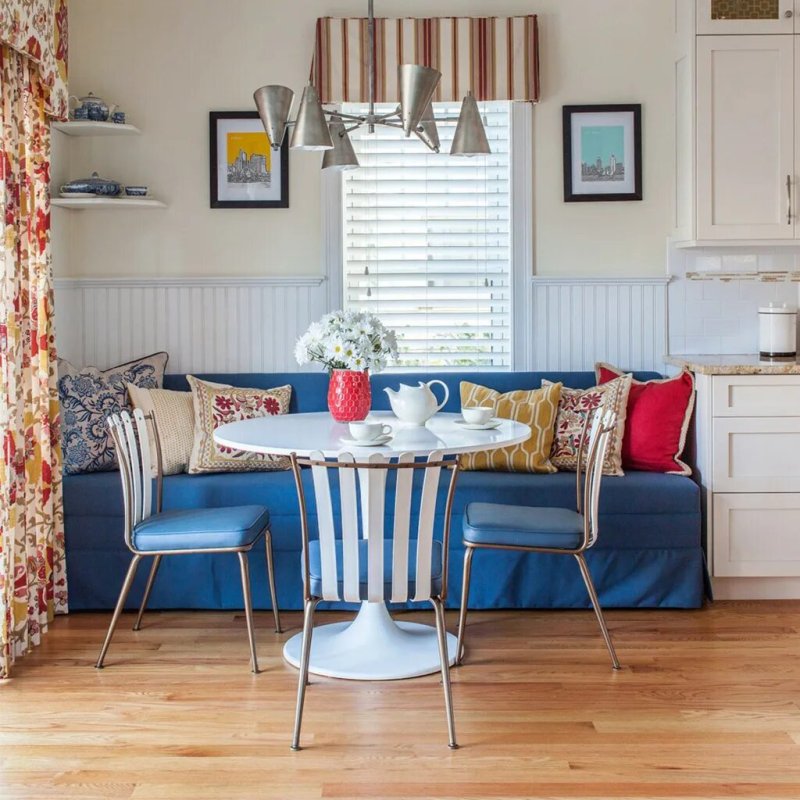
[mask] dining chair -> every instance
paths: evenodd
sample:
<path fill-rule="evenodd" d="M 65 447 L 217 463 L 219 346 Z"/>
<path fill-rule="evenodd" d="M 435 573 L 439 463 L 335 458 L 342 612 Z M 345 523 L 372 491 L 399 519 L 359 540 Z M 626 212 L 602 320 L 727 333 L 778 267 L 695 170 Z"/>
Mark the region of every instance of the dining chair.
<path fill-rule="evenodd" d="M 113 635 L 141 560 L 150 555 L 153 559 L 142 600 L 133 629 L 138 631 L 163 556 L 216 553 L 236 553 L 239 559 L 252 672 L 258 672 L 255 642 L 248 560 L 248 553 L 263 535 L 265 540 L 269 584 L 276 632 L 282 632 L 276 595 L 269 512 L 265 506 L 254 505 L 184 510 L 162 511 L 163 478 L 161 448 L 153 415 L 135 409 L 132 416 L 126 411 L 109 416 L 107 422 L 118 457 L 124 504 L 125 543 L 133 555 L 96 666 L 102 668 Z M 151 440 L 155 451 L 151 454 Z"/>
<path fill-rule="evenodd" d="M 320 601 L 335 601 L 381 603 L 431 602 L 434 610 L 450 748 L 457 749 L 451 691 L 444 605 L 447 593 L 448 549 L 452 503 L 458 468 L 458 460 L 444 460 L 442 451 L 432 451 L 425 461 L 417 461 L 411 453 L 402 453 L 394 461 L 376 452 L 364 461 L 356 461 L 352 454 L 342 453 L 334 460 L 326 460 L 320 451 L 305 457 L 291 456 L 301 514 L 304 618 L 295 722 L 291 750 L 300 750 L 300 736 L 312 641 L 315 609 Z M 447 483 L 442 541 L 434 539 L 434 524 L 442 470 L 451 470 L 451 478 Z M 317 511 L 316 518 L 317 538 L 311 539 L 306 497 L 301 472 L 301 468 L 310 468 Z M 390 472 L 394 472 L 394 507 L 393 538 L 385 539 L 383 535 L 387 480 Z M 425 475 L 418 501 L 418 519 L 415 539 L 410 536 L 415 473 Z M 340 513 L 334 515 L 330 477 L 334 473 L 338 476 Z M 359 498 L 356 491 L 356 476 L 359 482 Z M 363 536 L 359 535 L 359 515 Z"/>
<path fill-rule="evenodd" d="M 527 552 L 571 555 L 576 559 L 615 671 L 620 667 L 584 553 L 597 542 L 599 501 L 604 459 L 611 433 L 616 423 L 616 412 L 601 407 L 586 418 L 579 441 L 576 477 L 576 509 L 520 506 L 488 503 L 470 503 L 466 508 L 463 525 L 463 541 L 466 549 L 459 620 L 456 666 L 463 662 L 472 559 L 477 549 L 512 550 Z M 583 453 L 586 452 L 586 471 L 583 477 Z"/>

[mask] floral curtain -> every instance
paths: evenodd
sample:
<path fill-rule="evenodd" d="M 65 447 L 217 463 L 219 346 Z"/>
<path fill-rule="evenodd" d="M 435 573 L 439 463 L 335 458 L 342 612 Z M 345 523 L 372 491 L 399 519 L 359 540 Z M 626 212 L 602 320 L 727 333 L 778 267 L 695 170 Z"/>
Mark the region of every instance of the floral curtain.
<path fill-rule="evenodd" d="M 50 135 L 48 113 L 53 110 L 53 85 L 35 57 L 3 39 L 0 43 L 0 210 L 4 233 L 0 246 L 0 679 L 8 676 L 14 660 L 39 643 L 54 615 L 67 610 L 61 478 L 61 458 L 49 243 L 50 231 L 49 181 L 50 159 Z M 54 0 L 49 5 L 51 18 L 62 5 Z M 16 0 L 3 0 L 4 13 L 15 4 Z M 20 0 L 26 8 L 37 4 L 35 0 Z M 0 24 L 0 37 L 8 36 L 7 28 Z"/>

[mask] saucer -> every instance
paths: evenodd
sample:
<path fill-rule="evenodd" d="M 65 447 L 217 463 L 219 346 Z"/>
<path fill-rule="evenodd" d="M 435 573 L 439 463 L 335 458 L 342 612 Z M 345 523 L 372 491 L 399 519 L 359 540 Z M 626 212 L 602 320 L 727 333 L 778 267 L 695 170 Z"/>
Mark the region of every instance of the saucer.
<path fill-rule="evenodd" d="M 343 444 L 360 447 L 371 447 L 384 445 L 392 439 L 392 434 L 384 434 L 371 440 L 361 441 L 346 437 L 340 437 L 340 442 Z"/>
<path fill-rule="evenodd" d="M 499 418 L 492 418 L 487 423 L 479 424 L 466 422 L 463 418 L 459 417 L 458 419 L 454 420 L 455 424 L 467 430 L 493 430 L 500 426 L 503 420 Z"/>

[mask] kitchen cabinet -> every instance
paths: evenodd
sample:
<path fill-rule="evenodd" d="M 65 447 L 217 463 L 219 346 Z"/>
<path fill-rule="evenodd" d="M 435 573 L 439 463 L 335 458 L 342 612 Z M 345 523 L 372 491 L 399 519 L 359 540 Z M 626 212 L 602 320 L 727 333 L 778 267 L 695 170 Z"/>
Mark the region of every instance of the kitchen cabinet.
<path fill-rule="evenodd" d="M 701 35 L 708 34 L 785 34 L 800 33 L 800 25 L 797 21 L 797 15 L 800 10 L 798 0 L 697 0 L 697 33 Z"/>

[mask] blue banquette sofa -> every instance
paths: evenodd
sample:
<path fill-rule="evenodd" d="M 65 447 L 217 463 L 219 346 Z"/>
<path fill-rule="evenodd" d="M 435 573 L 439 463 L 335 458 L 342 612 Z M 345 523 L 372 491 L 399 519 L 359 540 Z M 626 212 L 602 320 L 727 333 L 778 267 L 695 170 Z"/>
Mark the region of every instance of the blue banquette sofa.
<path fill-rule="evenodd" d="M 705 577 L 699 486 L 689 477 L 632 471 L 621 477 L 604 477 L 601 497 L 599 542 L 586 554 L 603 606 L 695 608 L 703 604 Z M 105 472 L 64 477 L 67 562 L 71 610 L 110 609 L 114 606 L 130 557 L 123 540 L 123 505 L 118 472 Z M 190 508 L 262 503 L 270 508 L 279 602 L 281 609 L 302 609 L 299 512 L 291 471 L 168 476 L 164 482 L 164 509 Z M 499 551 L 483 551 L 475 557 L 481 562 L 473 573 L 470 603 L 473 608 L 578 608 L 590 605 L 574 559 Z M 459 604 L 463 551 L 461 540 L 462 516 L 466 503 L 477 501 L 575 508 L 575 475 L 566 471 L 550 475 L 485 472 L 461 472 L 452 517 L 449 606 Z M 242 607 L 237 560 L 226 555 L 198 555 L 164 560 L 150 603 L 151 608 L 229 609 Z M 384 387 L 437 377 L 449 384 L 450 398 L 445 411 L 459 410 L 459 381 L 470 380 L 502 391 L 539 387 L 543 378 L 581 389 L 595 384 L 594 373 L 466 373 L 382 374 L 372 377 L 373 410 L 389 410 Z M 292 384 L 291 413 L 326 410 L 327 375 L 320 373 L 210 374 L 197 377 L 237 386 L 263 388 Z M 263 548 L 256 548 L 250 555 L 254 602 L 261 609 L 269 606 Z M 189 391 L 184 374 L 165 376 L 164 388 Z M 134 608 L 141 596 L 147 570 L 140 570 L 128 603 Z M 654 373 L 634 373 L 641 381 L 659 376 Z"/>

